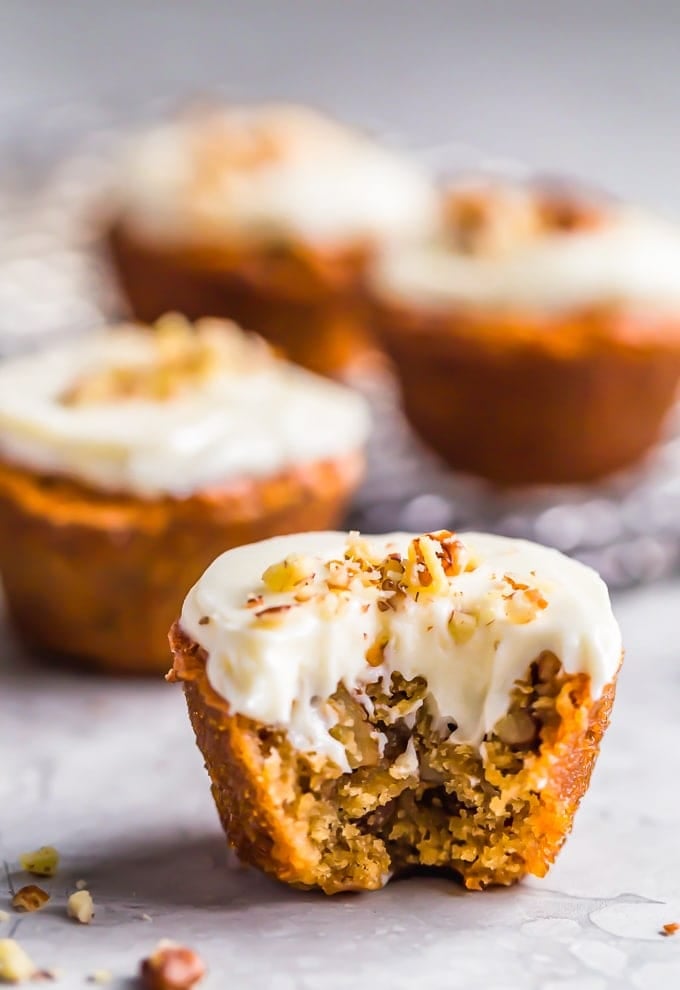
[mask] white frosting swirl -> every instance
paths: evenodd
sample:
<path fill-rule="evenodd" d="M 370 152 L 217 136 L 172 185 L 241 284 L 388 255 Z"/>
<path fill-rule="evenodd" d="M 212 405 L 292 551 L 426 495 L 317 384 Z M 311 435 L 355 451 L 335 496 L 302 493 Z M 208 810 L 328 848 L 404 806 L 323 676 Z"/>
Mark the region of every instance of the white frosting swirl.
<path fill-rule="evenodd" d="M 170 398 L 135 397 L 74 404 L 63 403 L 63 396 L 82 379 L 107 369 L 151 367 L 158 356 L 155 334 L 124 328 L 96 333 L 60 347 L 4 362 L 0 367 L 0 455 L 7 460 L 37 471 L 75 478 L 100 489 L 150 497 L 166 495 L 186 496 L 201 489 L 244 478 L 263 477 L 290 467 L 360 451 L 369 429 L 369 416 L 365 403 L 351 391 L 274 357 L 259 341 L 224 323 L 226 363 L 215 372 Z"/>
<path fill-rule="evenodd" d="M 131 142 L 120 176 L 120 204 L 127 222 L 144 238 L 178 242 L 219 243 L 226 239 L 268 241 L 293 237 L 324 245 L 362 238 L 379 239 L 423 234 L 438 220 L 438 196 L 426 174 L 414 163 L 357 132 L 301 107 L 266 105 L 260 107 L 197 112 L 139 135 Z"/>
<path fill-rule="evenodd" d="M 264 569 L 294 553 L 312 558 L 317 578 L 329 560 L 342 560 L 347 544 L 346 533 L 326 532 L 280 537 L 228 551 L 209 567 L 185 599 L 180 624 L 184 631 L 207 652 L 207 676 L 214 690 L 226 700 L 233 711 L 284 729 L 297 749 L 325 754 L 347 769 L 345 750 L 329 734 L 334 715 L 324 703 L 341 683 L 360 698 L 366 685 L 398 670 L 405 678 L 425 677 L 442 719 L 458 723 L 452 739 L 477 745 L 506 712 L 514 682 L 525 677 L 530 665 L 544 651 L 554 652 L 567 672 L 589 674 L 593 698 L 615 677 L 621 657 L 621 640 L 605 584 L 593 570 L 555 551 L 530 542 L 476 533 L 457 534 L 478 565 L 451 578 L 445 594 L 408 596 L 394 609 L 379 609 L 372 589 L 353 585 L 338 609 L 329 613 L 325 595 L 314 595 L 299 603 L 291 591 L 270 592 L 262 581 Z M 527 622 L 507 614 L 505 576 L 539 589 L 547 603 Z M 381 556 L 395 551 L 404 556 L 414 534 L 396 533 L 367 539 Z M 473 632 L 464 642 L 453 638 L 449 625 L 453 610 L 481 616 Z M 381 634 L 388 639 L 380 664 L 369 666 L 365 651 Z M 271 623 L 256 614 L 260 609 L 294 604 Z M 249 596 L 262 596 L 255 608 L 245 605 Z"/>
<path fill-rule="evenodd" d="M 518 242 L 514 248 L 496 256 L 467 255 L 450 246 L 432 241 L 416 246 L 395 246 L 387 252 L 376 267 L 373 284 L 380 295 L 420 305 L 444 308 L 457 305 L 480 307 L 515 307 L 525 309 L 563 310 L 600 303 L 621 303 L 674 311 L 680 310 L 680 230 L 672 224 L 635 209 L 609 207 L 606 222 L 587 230 L 548 233 Z"/>

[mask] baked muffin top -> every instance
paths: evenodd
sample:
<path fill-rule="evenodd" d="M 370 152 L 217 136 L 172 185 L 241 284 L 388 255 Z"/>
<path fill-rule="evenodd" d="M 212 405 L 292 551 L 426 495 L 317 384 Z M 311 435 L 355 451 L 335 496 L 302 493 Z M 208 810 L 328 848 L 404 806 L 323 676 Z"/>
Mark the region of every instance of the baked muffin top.
<path fill-rule="evenodd" d="M 364 134 L 303 107 L 279 105 L 198 109 L 132 138 L 120 168 L 119 209 L 127 225 L 143 238 L 182 245 L 239 242 L 269 244 L 302 241 L 324 248 L 360 241 L 421 234 L 432 226 L 439 213 L 438 197 L 428 176 L 405 156 L 381 145 Z"/>
<path fill-rule="evenodd" d="M 171 315 L 159 320 L 155 328 L 121 327 L 100 331 L 58 347 L 0 364 L 0 455 L 7 460 L 40 473 L 72 478 L 103 490 L 152 497 L 161 495 L 186 496 L 207 487 L 274 474 L 281 470 L 360 451 L 367 434 L 370 421 L 365 403 L 352 391 L 277 358 L 262 340 L 225 321 L 205 318 L 193 327 L 180 317 Z"/>
<path fill-rule="evenodd" d="M 475 308 L 560 311 L 595 306 L 633 306 L 674 311 L 680 309 L 680 229 L 673 224 L 637 208 L 563 186 L 476 179 L 452 187 L 446 200 L 444 225 L 436 235 L 417 243 L 391 245 L 376 265 L 373 287 L 384 298 L 436 308 L 466 306 Z"/>

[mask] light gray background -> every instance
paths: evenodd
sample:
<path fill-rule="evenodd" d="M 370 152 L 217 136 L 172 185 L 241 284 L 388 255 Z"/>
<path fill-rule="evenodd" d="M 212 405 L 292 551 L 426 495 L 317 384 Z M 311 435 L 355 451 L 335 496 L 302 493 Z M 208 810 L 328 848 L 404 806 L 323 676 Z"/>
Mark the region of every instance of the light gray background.
<path fill-rule="evenodd" d="M 50 886 L 54 901 L 41 913 L 0 921 L 0 938 L 14 932 L 40 965 L 62 968 L 59 990 L 85 987 L 87 974 L 100 967 L 114 972 L 111 990 L 128 990 L 139 959 L 164 935 L 197 946 L 211 968 L 204 990 L 344 990 L 347 986 L 392 990 L 423 985 L 454 990 L 676 990 L 680 982 L 680 937 L 663 939 L 659 926 L 680 919 L 680 805 L 677 787 L 678 581 L 614 597 L 628 651 L 614 721 L 572 839 L 547 879 L 475 896 L 442 881 L 420 880 L 391 886 L 377 895 L 330 899 L 286 890 L 228 861 L 178 689 L 159 683 L 114 682 L 35 667 L 11 649 L 11 637 L 2 629 L 0 705 L 0 853 L 13 863 L 25 848 L 53 841 L 62 851 L 63 867 Z M 275 96 L 311 101 L 421 146 L 453 142 L 496 158 L 526 161 L 532 167 L 570 172 L 680 214 L 677 159 L 680 155 L 680 2 L 473 0 L 445 3 L 392 0 L 280 2 L 0 0 L 0 125 L 7 140 L 19 129 L 58 132 L 66 120 L 87 120 L 83 102 L 127 107 L 217 86 L 239 98 Z M 79 876 L 88 879 L 98 909 L 88 930 L 66 920 L 63 901 Z M 8 906 L 7 892 L 0 888 L 0 909 Z"/>
<path fill-rule="evenodd" d="M 538 168 L 563 170 L 680 214 L 680 3 L 670 0 L 399 0 L 135 0 L 0 0 L 0 121 L 33 116 L 35 105 L 98 99 L 121 104 L 220 86 L 237 98 L 275 96 L 312 101 L 351 118 L 401 134 L 419 144 L 456 141 L 499 158 L 518 159 Z"/>

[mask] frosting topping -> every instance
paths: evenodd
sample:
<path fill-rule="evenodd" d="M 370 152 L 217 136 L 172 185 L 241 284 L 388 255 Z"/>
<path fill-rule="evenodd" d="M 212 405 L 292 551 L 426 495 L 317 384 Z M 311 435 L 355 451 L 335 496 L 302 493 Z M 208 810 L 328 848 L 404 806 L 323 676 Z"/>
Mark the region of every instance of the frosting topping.
<path fill-rule="evenodd" d="M 414 162 L 357 132 L 303 107 L 268 105 L 257 107 L 198 111 L 137 136 L 131 143 L 122 168 L 120 198 L 126 221 L 145 237 L 216 244 L 226 237 L 264 242 L 289 237 L 332 243 L 367 237 L 373 239 L 424 234 L 439 218 L 438 197 L 429 179 Z"/>
<path fill-rule="evenodd" d="M 455 535 L 444 531 L 419 537 L 402 533 L 366 538 L 334 532 L 301 534 L 276 538 L 226 552 L 211 565 L 185 599 L 180 627 L 207 652 L 207 676 L 213 688 L 239 713 L 286 730 L 294 747 L 327 755 L 346 770 L 348 761 L 341 745 L 331 736 L 335 712 L 326 702 L 340 684 L 360 698 L 367 685 L 382 679 L 388 688 L 393 673 L 426 679 L 435 716 L 454 725 L 452 740 L 477 746 L 506 712 L 513 686 L 544 651 L 554 653 L 568 673 L 588 673 L 594 698 L 614 676 L 620 662 L 621 640 L 604 583 L 593 570 L 553 550 L 524 541 L 475 533 Z"/>
<path fill-rule="evenodd" d="M 103 490 L 128 492 L 145 497 L 164 495 L 184 496 L 203 488 L 242 478 L 262 477 L 290 467 L 360 451 L 368 431 L 369 419 L 365 403 L 353 392 L 276 358 L 260 338 L 248 335 L 226 321 L 202 320 L 193 329 L 177 316 L 163 318 L 153 331 L 124 327 L 96 333 L 60 347 L 4 362 L 0 367 L 0 454 L 7 460 L 38 471 L 74 478 Z"/>
<path fill-rule="evenodd" d="M 631 206 L 587 204 L 526 188 L 509 186 L 491 190 L 483 189 L 470 197 L 467 190 L 451 200 L 447 233 L 416 244 L 394 245 L 381 257 L 373 275 L 378 294 L 435 307 L 462 305 L 558 310 L 598 304 L 637 303 L 657 309 L 680 308 L 680 230 L 672 224 Z"/>

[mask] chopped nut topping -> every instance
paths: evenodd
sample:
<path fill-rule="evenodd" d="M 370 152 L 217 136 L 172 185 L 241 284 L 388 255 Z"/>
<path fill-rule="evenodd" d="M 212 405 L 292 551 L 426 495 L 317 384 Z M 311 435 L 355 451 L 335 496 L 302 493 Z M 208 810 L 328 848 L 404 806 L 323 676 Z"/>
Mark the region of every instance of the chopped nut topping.
<path fill-rule="evenodd" d="M 313 562 L 311 558 L 300 555 L 291 555 L 279 563 L 276 563 L 267 568 L 263 574 L 262 579 L 268 590 L 275 592 L 283 592 L 292 590 L 304 582 L 312 579 L 314 575 L 313 568 Z"/>
<path fill-rule="evenodd" d="M 68 406 L 78 406 L 137 399 L 157 401 L 167 401 L 203 385 L 222 371 L 257 365 L 268 352 L 266 346 L 235 331 L 232 325 L 225 321 L 203 319 L 193 325 L 179 314 L 168 314 L 158 320 L 149 335 L 152 342 L 151 360 L 141 360 L 135 363 L 108 366 L 91 372 L 76 382 L 61 395 L 61 404 Z"/>
<path fill-rule="evenodd" d="M 256 618 L 266 625 L 276 625 L 284 615 L 294 607 L 292 604 L 282 604 L 280 605 L 270 606 L 255 613 Z"/>
<path fill-rule="evenodd" d="M 496 188 L 489 185 L 470 184 L 455 190 L 448 200 L 447 209 L 450 231 L 457 249 L 463 253 L 483 257 L 498 257 L 506 255 L 516 247 L 531 240 L 540 233 L 540 218 L 532 198 L 527 191 L 517 188 L 500 187 Z"/>
<path fill-rule="evenodd" d="M 32 979 L 38 970 L 26 952 L 14 939 L 0 939 L 0 982 L 13 983 L 20 983 Z"/>
<path fill-rule="evenodd" d="M 369 665 L 373 667 L 380 666 L 383 662 L 385 649 L 387 645 L 387 640 L 380 636 L 366 651 L 366 660 Z"/>
<path fill-rule="evenodd" d="M 453 533 L 443 530 L 412 539 L 404 559 L 398 551 L 383 555 L 357 533 L 349 533 L 344 558 L 330 560 L 321 564 L 312 557 L 294 554 L 268 567 L 261 576 L 265 589 L 275 594 L 292 593 L 293 602 L 273 605 L 256 611 L 256 617 L 273 621 L 294 605 L 316 600 L 323 614 L 331 619 L 355 593 L 370 599 L 362 605 L 365 612 L 373 601 L 381 612 L 393 610 L 409 593 L 417 602 L 422 592 L 430 596 L 445 596 L 451 592 L 451 579 L 478 566 L 467 549 Z M 250 594 L 245 607 L 259 609 L 265 602 L 262 594 Z M 460 632 L 469 623 L 462 619 Z"/>
<path fill-rule="evenodd" d="M 499 720 L 494 729 L 495 734 L 505 743 L 510 746 L 525 746 L 531 743 L 536 737 L 538 729 L 535 722 L 527 712 L 519 711 L 512 714 L 508 714 Z"/>
<path fill-rule="evenodd" d="M 538 238 L 552 234 L 566 234 L 595 228 L 606 223 L 607 214 L 603 207 L 570 190 L 475 183 L 469 183 L 454 190 L 448 197 L 447 205 L 448 229 L 455 248 L 462 253 L 480 257 L 502 257 Z"/>
<path fill-rule="evenodd" d="M 534 620 L 540 612 L 546 608 L 548 603 L 538 590 L 522 586 L 506 597 L 506 615 L 513 624 L 525 624 Z"/>
<path fill-rule="evenodd" d="M 68 899 L 67 904 L 67 915 L 82 924 L 89 924 L 94 916 L 94 905 L 93 900 L 89 891 L 84 889 L 71 894 Z"/>
<path fill-rule="evenodd" d="M 454 609 L 449 620 L 449 629 L 453 638 L 457 644 L 462 645 L 468 641 L 476 631 L 478 624 L 478 619 L 476 615 L 471 614 Z"/>
<path fill-rule="evenodd" d="M 54 876 L 57 870 L 59 862 L 59 855 L 56 849 L 51 846 L 44 846 L 34 851 L 22 854 L 19 858 L 19 862 L 22 869 L 34 875 L 48 877 Z"/>
<path fill-rule="evenodd" d="M 27 912 L 34 912 L 44 906 L 50 899 L 50 895 L 42 888 L 34 884 L 30 884 L 22 887 L 15 893 L 12 899 L 12 906 L 16 911 Z"/>
<path fill-rule="evenodd" d="M 205 971 L 204 963 L 195 951 L 167 940 L 162 940 L 152 955 L 142 961 L 140 968 L 140 979 L 144 990 L 188 990 L 204 977 Z"/>
<path fill-rule="evenodd" d="M 451 532 L 443 530 L 436 533 L 427 534 L 412 541 L 408 548 L 405 574 L 407 587 L 412 591 L 421 591 L 426 588 L 428 595 L 446 595 L 450 589 L 449 578 L 457 576 L 467 569 L 472 569 L 471 558 L 463 544 Z"/>

